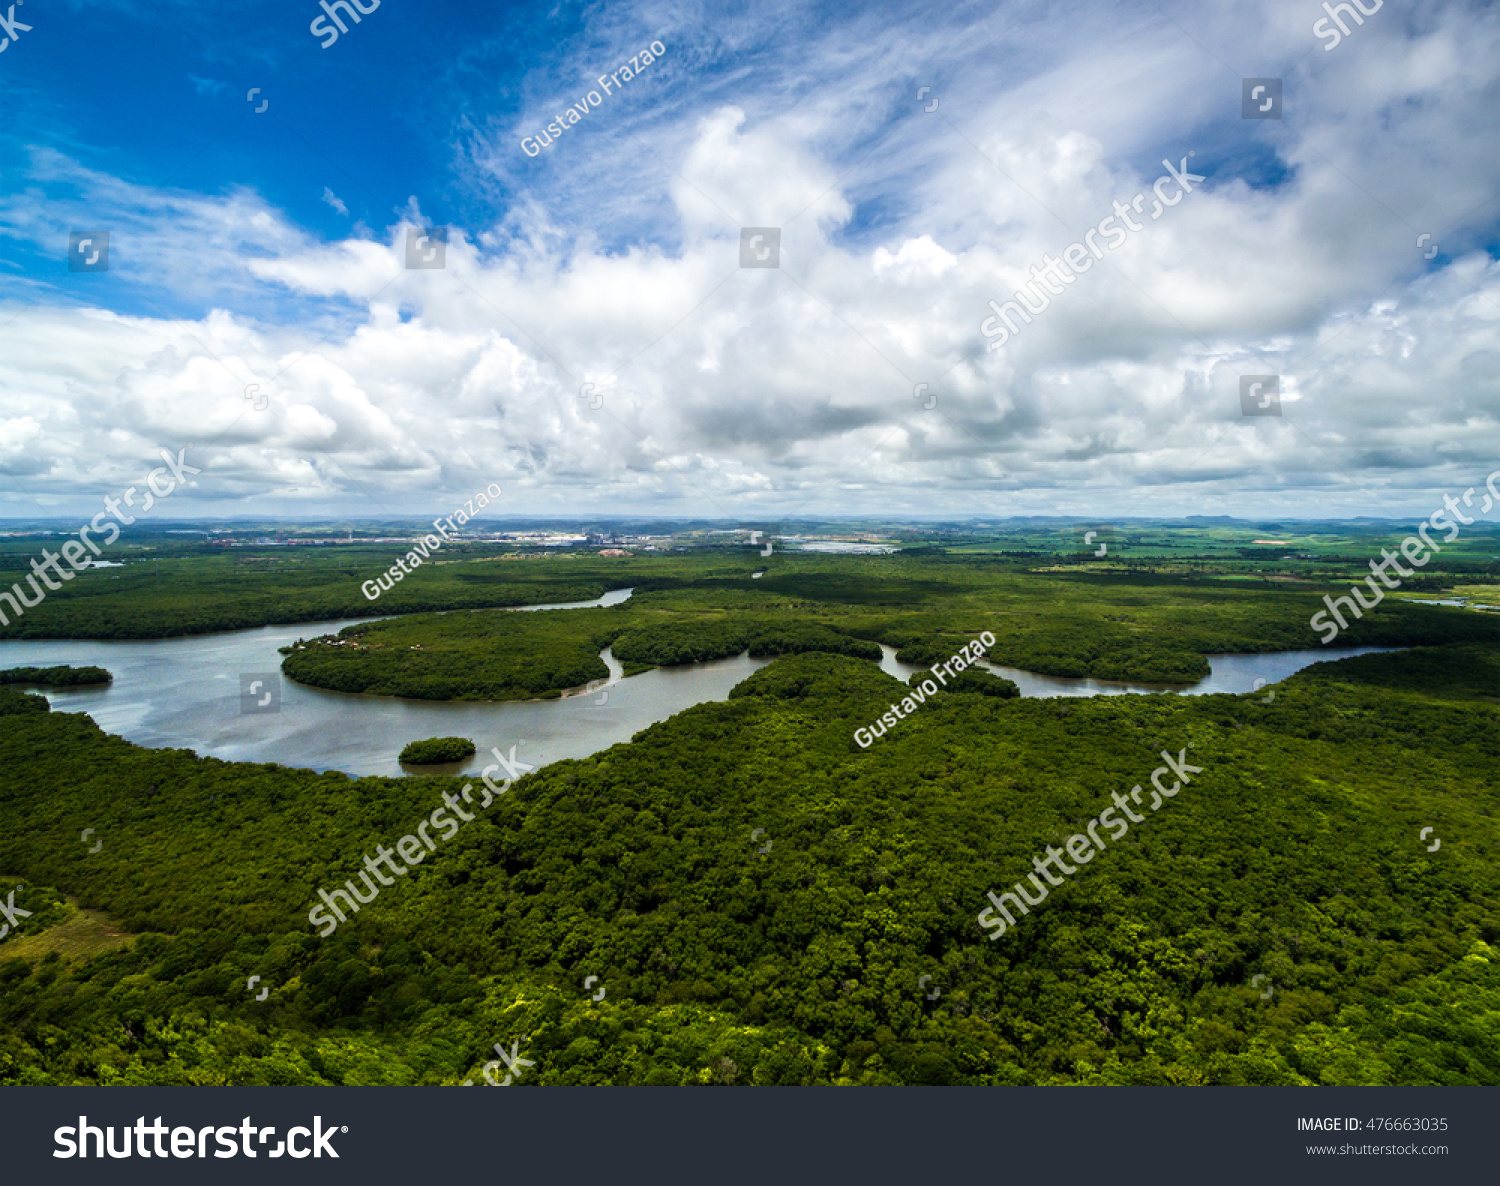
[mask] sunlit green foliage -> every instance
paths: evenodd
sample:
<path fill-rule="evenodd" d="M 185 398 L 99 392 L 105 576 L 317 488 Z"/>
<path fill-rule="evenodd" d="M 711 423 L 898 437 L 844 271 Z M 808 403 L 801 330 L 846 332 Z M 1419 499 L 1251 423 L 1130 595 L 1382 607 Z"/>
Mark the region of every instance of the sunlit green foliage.
<path fill-rule="evenodd" d="M 1308 669 L 1264 696 L 1129 696 L 1058 700 L 955 695 L 934 698 L 866 751 L 851 736 L 904 688 L 867 661 L 818 652 L 781 658 L 741 683 L 727 702 L 699 704 L 588 760 L 556 762 L 529 776 L 326 940 L 305 922 L 317 890 L 353 876 L 362 855 L 410 830 L 460 779 L 358 778 L 137 748 L 66 712 L 9 717 L 0 734 L 0 811 L 26 825 L 0 832 L 0 870 L 66 890 L 150 937 L 84 963 L 0 963 L 0 1080 L 7 1082 L 185 1082 L 432 1083 L 479 1079 L 492 1042 L 518 1040 L 535 1065 L 528 1082 L 1171 1083 L 1500 1083 L 1499 709 L 1493 701 L 1494 646 L 1453 643 L 1432 654 L 1371 656 Z M 988 890 L 1008 887 L 1110 801 L 1189 743 L 1202 773 L 1172 801 L 1072 877 L 996 943 L 975 922 Z M 77 841 L 82 818 L 106 841 L 94 855 Z M 595 1004 L 579 985 L 597 974 L 609 995 Z M 245 989 L 251 974 L 273 989 L 263 1004 Z M 1435 852 L 1417 834 L 1426 826 L 1444 840 Z"/>
<path fill-rule="evenodd" d="M 741 653 L 784 656 L 741 683 L 724 703 L 701 704 L 587 760 L 558 762 L 528 776 L 325 940 L 306 919 L 317 893 L 356 875 L 362 856 L 410 831 L 464 781 L 425 775 L 365 779 L 135 747 L 35 695 L 0 688 L 0 871 L 66 892 L 138 935 L 131 948 L 82 959 L 16 958 L 0 943 L 0 1083 L 450 1083 L 481 1079 L 494 1042 L 520 1039 L 535 1083 L 1500 1083 L 1500 797 L 1500 656 L 1493 617 L 1387 601 L 1338 640 L 1424 648 L 1316 665 L 1264 695 L 1020 700 L 1007 682 L 971 667 L 866 751 L 851 737 L 906 691 L 874 666 L 882 642 L 913 663 L 940 663 L 989 629 L 992 661 L 1050 674 L 1188 681 L 1207 673 L 1206 654 L 1316 647 L 1307 622 L 1328 587 L 1020 559 L 750 555 L 499 560 L 482 548 L 455 547 L 371 604 L 357 582 L 390 564 L 387 548 L 204 555 L 84 574 L 5 633 L 135 637 L 399 611 L 454 610 L 366 624 L 289 653 L 287 674 L 329 688 L 443 698 L 544 697 L 604 676 L 606 645 L 632 671 Z M 975 922 L 988 890 L 1008 888 L 1110 801 L 1190 742 L 1202 776 L 993 943 Z M 480 607 L 586 599 L 629 584 L 636 596 L 611 608 L 514 614 Z M 31 925 L 58 926 L 73 909 L 49 888 Z M 590 974 L 609 988 L 601 1003 L 580 988 Z"/>

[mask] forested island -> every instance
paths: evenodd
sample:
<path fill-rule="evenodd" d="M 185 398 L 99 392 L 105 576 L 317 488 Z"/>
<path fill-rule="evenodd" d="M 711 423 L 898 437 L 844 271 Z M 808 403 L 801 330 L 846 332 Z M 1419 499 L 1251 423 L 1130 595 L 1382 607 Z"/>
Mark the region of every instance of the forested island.
<path fill-rule="evenodd" d="M 37 667 L 16 667 L 0 671 L 0 684 L 29 684 L 57 688 L 100 685 L 110 683 L 114 677 L 108 670 L 97 666 L 78 666 L 60 665 L 45 668 Z"/>
<path fill-rule="evenodd" d="M 476 746 L 472 740 L 460 737 L 438 737 L 414 741 L 406 745 L 399 754 L 399 759 L 402 763 L 414 765 L 443 764 L 462 760 L 476 752 Z"/>

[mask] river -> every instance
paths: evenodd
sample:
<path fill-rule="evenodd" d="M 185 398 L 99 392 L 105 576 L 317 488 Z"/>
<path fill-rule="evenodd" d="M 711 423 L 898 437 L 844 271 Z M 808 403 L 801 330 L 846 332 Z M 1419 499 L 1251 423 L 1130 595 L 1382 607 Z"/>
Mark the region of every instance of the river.
<path fill-rule="evenodd" d="M 432 702 L 340 693 L 303 686 L 279 676 L 280 647 L 373 618 L 279 626 L 166 640 L 0 640 L 0 669 L 17 666 L 98 665 L 112 671 L 114 683 L 99 688 L 39 689 L 58 712 L 87 712 L 102 729 L 145 747 L 179 747 L 231 761 L 263 761 L 357 775 L 399 775 L 405 773 L 475 773 L 493 760 L 487 752 L 493 745 L 535 766 L 599 752 L 697 703 L 726 700 L 730 689 L 771 660 L 740 657 L 648 671 L 623 681 L 621 666 L 607 649 L 601 655 L 612 674 L 592 688 L 560 699 L 500 702 Z M 1192 694 L 1253 692 L 1259 679 L 1270 685 L 1317 661 L 1390 648 L 1368 647 L 1209 657 L 1212 674 L 1195 686 L 1134 684 L 1043 676 L 991 664 L 988 669 L 1015 681 L 1027 697 L 1080 696 L 1166 691 Z M 408 741 L 433 736 L 462 736 L 476 740 L 480 752 L 464 762 L 416 769 L 402 767 L 395 756 Z M 591 601 L 516 607 L 519 612 L 617 605 L 631 595 L 628 588 Z M 881 669 L 903 681 L 919 668 L 895 661 L 893 648 L 883 647 Z M 242 676 L 264 679 L 258 695 L 242 704 Z M 262 711 L 244 711 L 268 694 L 272 702 Z"/>

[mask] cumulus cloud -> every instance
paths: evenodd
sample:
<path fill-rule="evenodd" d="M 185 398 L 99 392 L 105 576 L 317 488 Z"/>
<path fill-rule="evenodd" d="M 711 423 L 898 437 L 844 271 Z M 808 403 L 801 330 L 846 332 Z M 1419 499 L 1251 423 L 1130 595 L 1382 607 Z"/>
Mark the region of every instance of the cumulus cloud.
<path fill-rule="evenodd" d="M 1044 8 L 934 18 L 859 15 L 785 47 L 788 63 L 679 30 L 661 73 L 686 88 L 671 106 L 601 108 L 562 139 L 533 190 L 493 224 L 451 228 L 443 269 L 406 268 L 406 230 L 426 223 L 415 202 L 383 233 L 322 242 L 248 189 L 213 195 L 137 188 L 46 149 L 33 156 L 29 184 L 82 190 L 89 209 L 114 211 L 112 248 L 133 264 L 119 279 L 151 306 L 111 312 L 79 286 L 4 311 L 18 346 L 0 357 L 0 469 L 26 486 L 7 512 L 34 513 L 129 476 L 160 446 L 191 442 L 209 459 L 181 511 L 420 514 L 452 493 L 502 482 L 511 512 L 711 514 L 1409 515 L 1494 468 L 1500 352 L 1500 269 L 1492 255 L 1497 156 L 1482 150 L 1496 118 L 1497 23 L 1491 12 L 1447 4 L 1416 15 L 1384 10 L 1326 55 L 1301 5 L 1146 13 Z M 979 325 L 1044 264 L 1140 193 L 1142 229 L 1070 282 L 1002 350 L 988 351 Z M 590 134 L 613 153 L 625 132 L 651 135 L 652 150 L 629 154 L 636 193 L 551 198 L 556 177 Z M 532 107 L 470 127 L 462 158 L 480 179 L 513 168 L 514 142 L 554 97 L 539 93 Z M 0 197 L 0 234 L 38 243 L 67 237 L 67 208 Z M 1286 119 L 1240 120 L 1240 77 L 1285 73 Z M 1241 418 L 1238 377 L 1282 374 L 1283 416 Z M 1208 178 L 1154 221 L 1149 201 L 1165 159 Z M 780 227 L 780 267 L 741 269 L 740 229 Z M 1441 249 L 1430 261 L 1416 243 L 1425 232 Z M 766 77 L 732 68 L 753 57 Z"/>

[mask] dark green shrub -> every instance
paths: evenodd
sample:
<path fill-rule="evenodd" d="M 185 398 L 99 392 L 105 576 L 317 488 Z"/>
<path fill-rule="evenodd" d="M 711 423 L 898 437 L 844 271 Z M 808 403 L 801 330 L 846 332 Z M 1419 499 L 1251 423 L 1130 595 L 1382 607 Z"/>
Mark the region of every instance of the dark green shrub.
<path fill-rule="evenodd" d="M 444 763 L 458 761 L 475 753 L 476 747 L 473 741 L 459 737 L 442 737 L 419 740 L 410 743 L 400 752 L 399 759 L 402 763 L 418 765 Z"/>
<path fill-rule="evenodd" d="M 52 687 L 67 687 L 93 685 L 112 682 L 112 674 L 106 669 L 96 666 L 79 666 L 61 665 L 47 668 L 33 667 L 18 667 L 0 671 L 0 684 L 29 683 Z"/>

